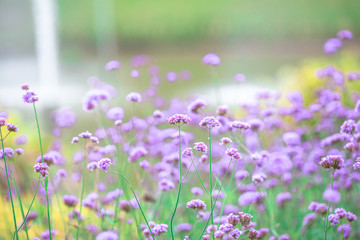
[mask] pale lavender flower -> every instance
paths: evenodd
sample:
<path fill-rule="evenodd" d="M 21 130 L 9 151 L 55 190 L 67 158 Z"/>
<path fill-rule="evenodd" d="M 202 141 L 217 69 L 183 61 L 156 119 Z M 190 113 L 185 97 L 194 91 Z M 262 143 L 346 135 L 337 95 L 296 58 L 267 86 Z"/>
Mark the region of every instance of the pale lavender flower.
<path fill-rule="evenodd" d="M 208 148 L 205 143 L 201 142 L 197 142 L 195 143 L 194 144 L 194 149 L 197 151 L 204 152 L 202 153 L 207 153 L 208 149 Z"/>
<path fill-rule="evenodd" d="M 176 114 L 171 117 L 169 118 L 168 119 L 169 124 L 174 125 L 181 126 L 185 124 L 189 124 L 191 122 L 191 118 L 190 118 L 186 115 L 180 114 Z"/>
<path fill-rule="evenodd" d="M 228 112 L 228 105 L 221 105 L 217 107 L 216 114 L 221 115 L 219 116 L 223 116 L 227 114 Z"/>
<path fill-rule="evenodd" d="M 214 117 L 210 116 L 212 117 L 206 117 L 200 121 L 199 126 L 202 127 L 210 129 L 212 129 L 212 128 L 220 126 L 220 122 Z"/>
<path fill-rule="evenodd" d="M 142 98 L 140 94 L 136 92 L 133 92 L 129 93 L 126 97 L 126 101 L 131 102 L 141 102 L 142 100 Z"/>
<path fill-rule="evenodd" d="M 36 163 L 34 166 L 34 172 L 40 173 L 43 177 L 44 178 L 46 178 L 48 176 L 49 172 L 48 173 L 49 168 L 47 164 L 44 162 L 42 163 Z"/>
<path fill-rule="evenodd" d="M 109 168 L 112 164 L 111 160 L 108 158 L 103 158 L 97 162 L 97 167 L 105 172 L 107 172 Z"/>
<path fill-rule="evenodd" d="M 347 30 L 341 30 L 337 33 L 337 37 L 339 37 L 341 39 L 352 39 L 353 37 L 353 33 L 351 31 Z"/>
<path fill-rule="evenodd" d="M 6 126 L 7 126 L 7 130 L 10 132 L 18 132 L 18 127 L 13 123 L 7 123 Z"/>
<path fill-rule="evenodd" d="M 203 63 L 209 65 L 216 66 L 220 64 L 221 62 L 220 58 L 215 54 L 213 53 L 209 53 L 207 54 L 206 54 L 202 60 Z"/>
<path fill-rule="evenodd" d="M 342 125 L 340 128 L 340 132 L 343 133 L 350 134 L 354 133 L 354 132 L 356 128 L 356 124 L 354 120 L 350 119 L 351 120 L 346 120 Z"/>
<path fill-rule="evenodd" d="M 232 140 L 231 139 L 227 137 L 224 137 L 220 139 L 220 145 L 226 145 L 232 143 Z"/>
<path fill-rule="evenodd" d="M 205 202 L 199 199 L 194 199 L 190 201 L 186 204 L 187 209 L 188 208 L 190 208 L 196 210 L 204 210 L 206 209 L 206 205 Z"/>
<path fill-rule="evenodd" d="M 33 103 L 38 101 L 39 99 L 37 95 L 33 92 L 31 91 L 29 91 L 25 93 L 24 92 L 23 99 L 25 103 Z"/>
<path fill-rule="evenodd" d="M 196 100 L 190 103 L 187 108 L 188 108 L 188 111 L 191 112 L 198 114 L 200 110 L 204 108 L 207 104 L 203 99 L 196 99 Z"/>
<path fill-rule="evenodd" d="M 239 73 L 235 75 L 234 78 L 235 81 L 240 83 L 245 82 L 246 78 L 246 76 L 244 74 L 240 73 Z"/>
<path fill-rule="evenodd" d="M 107 64 L 106 62 L 105 69 L 106 71 L 110 71 L 118 69 L 121 67 L 121 62 L 120 62 L 116 60 L 113 60 L 109 61 Z"/>
<path fill-rule="evenodd" d="M 167 72 L 165 76 L 166 80 L 169 82 L 175 82 L 178 78 L 178 76 L 176 72 L 175 72 L 169 71 L 171 72 Z"/>
<path fill-rule="evenodd" d="M 325 43 L 323 47 L 325 52 L 328 54 L 332 54 L 336 52 L 342 45 L 342 41 L 340 39 L 334 38 L 330 38 L 332 39 L 328 39 Z"/>
<path fill-rule="evenodd" d="M 78 201 L 77 197 L 73 195 L 64 195 L 63 198 L 63 200 L 66 206 L 71 207 L 75 207 L 77 205 Z"/>

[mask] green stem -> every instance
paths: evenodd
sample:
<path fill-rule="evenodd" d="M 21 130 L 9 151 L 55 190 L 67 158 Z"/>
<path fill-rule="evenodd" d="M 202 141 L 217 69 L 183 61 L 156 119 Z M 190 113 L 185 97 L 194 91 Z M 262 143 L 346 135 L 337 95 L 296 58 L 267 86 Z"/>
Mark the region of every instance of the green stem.
<path fill-rule="evenodd" d="M 80 203 L 79 218 L 77 219 L 78 225 L 76 236 L 76 239 L 78 239 L 81 223 L 79 222 L 81 222 L 82 204 L 84 192 L 85 181 L 85 177 L 86 161 L 86 139 L 84 139 L 84 154 L 83 165 L 82 180 L 81 195 L 80 199 Z M 76 217 L 75 215 L 74 217 Z"/>
<path fill-rule="evenodd" d="M 324 239 L 326 240 L 327 238 L 327 233 L 329 228 L 328 227 L 328 218 L 330 207 L 330 202 L 328 202 L 328 206 L 325 222 L 325 226 Z M 335 169 L 332 171 L 331 178 L 331 191 L 333 187 L 333 182 Z"/>
<path fill-rule="evenodd" d="M 191 159 L 193 164 L 195 168 L 196 173 L 202 185 L 202 186 L 207 193 L 210 194 L 208 190 L 206 188 L 201 178 L 195 163 L 194 162 L 192 158 Z"/>
<path fill-rule="evenodd" d="M 130 188 L 136 201 L 137 201 L 139 208 L 142 214 L 147 226 L 148 226 L 150 232 L 154 240 L 157 239 L 154 236 L 150 226 L 149 225 L 148 221 L 141 206 L 139 201 L 130 183 L 126 177 L 120 173 L 111 169 L 109 170 L 117 174 L 124 179 Z"/>
<path fill-rule="evenodd" d="M 212 156 L 211 151 L 212 153 L 211 146 L 211 130 L 210 128 L 208 132 L 209 148 L 209 170 L 210 174 L 209 172 L 210 184 L 210 198 L 211 208 L 211 212 L 213 212 L 213 204 L 212 195 L 213 191 L 212 180 Z M 213 215 L 211 215 L 211 224 L 213 224 Z"/>
<path fill-rule="evenodd" d="M 181 183 L 182 174 L 182 170 L 181 172 L 182 167 L 181 158 L 181 135 L 180 126 L 178 127 L 179 139 L 179 175 L 180 173 L 179 180 L 179 186 L 176 201 L 173 213 L 172 214 L 170 222 L 170 229 L 172 240 L 174 240 L 173 225 L 173 221 L 177 208 L 179 201 L 181 191 L 182 181 Z"/>
<path fill-rule="evenodd" d="M 13 175 L 12 176 L 13 184 L 14 184 L 18 198 L 19 204 L 20 204 L 20 208 L 23 219 L 25 219 L 25 217 L 22 203 L 20 195 L 15 179 Z M 28 240 L 29 240 L 28 230 L 27 225 L 25 220 L 24 227 L 26 233 L 27 239 Z"/>
<path fill-rule="evenodd" d="M 49 236 L 50 240 L 52 240 L 51 229 L 50 209 L 49 203 L 48 192 L 48 178 L 47 176 L 44 180 L 45 188 L 47 203 L 47 210 L 48 220 L 49 232 Z M 42 143 L 41 138 L 40 128 L 37 113 L 35 105 L 35 102 L 33 102 L 33 106 L 35 117 L 36 122 L 37 126 L 38 135 L 40 148 L 42 162 L 44 162 L 43 153 Z"/>
<path fill-rule="evenodd" d="M 10 184 L 8 170 L 6 161 L 4 145 L 2 133 L 1 126 L 0 129 L 0 136 L 2 140 L 1 139 L 2 145 L 3 157 L 4 161 L 5 169 L 7 181 L 9 193 L 11 202 L 13 215 L 14 225 L 16 237 L 17 240 L 19 239 L 18 236 L 17 229 L 16 218 L 14 205 L 13 200 Z"/>

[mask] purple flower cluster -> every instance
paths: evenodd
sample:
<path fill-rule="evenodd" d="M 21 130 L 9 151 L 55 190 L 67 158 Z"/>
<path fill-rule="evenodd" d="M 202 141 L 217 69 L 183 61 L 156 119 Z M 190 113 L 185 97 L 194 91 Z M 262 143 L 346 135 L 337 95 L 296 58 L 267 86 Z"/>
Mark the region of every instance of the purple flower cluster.
<path fill-rule="evenodd" d="M 186 204 L 187 209 L 188 208 L 190 208 L 196 210 L 204 210 L 206 209 L 206 205 L 203 200 L 198 199 L 194 199 L 190 201 Z"/>
<path fill-rule="evenodd" d="M 172 116 L 173 117 L 168 118 L 168 123 L 172 125 L 181 126 L 185 124 L 190 124 L 191 120 L 191 118 L 190 118 L 186 115 L 180 114 L 176 114 Z"/>
<path fill-rule="evenodd" d="M 34 166 L 34 172 L 40 173 L 44 179 L 45 178 L 48 176 L 49 172 L 48 173 L 49 168 L 47 164 L 44 162 L 42 163 L 36 163 Z"/>

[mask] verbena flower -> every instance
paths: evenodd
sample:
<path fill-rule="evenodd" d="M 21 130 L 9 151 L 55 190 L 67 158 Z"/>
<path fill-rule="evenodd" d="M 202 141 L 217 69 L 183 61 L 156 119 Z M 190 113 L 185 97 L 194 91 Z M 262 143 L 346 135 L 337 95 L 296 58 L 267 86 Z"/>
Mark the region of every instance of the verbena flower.
<path fill-rule="evenodd" d="M 66 206 L 70 207 L 74 207 L 78 204 L 78 200 L 76 196 L 72 195 L 64 195 L 63 198 L 62 198 Z"/>
<path fill-rule="evenodd" d="M 230 127 L 235 129 L 242 130 L 246 130 L 251 128 L 249 127 L 251 127 L 249 123 L 244 122 L 240 121 L 234 121 L 230 123 Z"/>
<path fill-rule="evenodd" d="M 107 172 L 110 166 L 112 165 L 112 161 L 108 158 L 103 158 L 97 162 L 97 167 L 102 170 L 102 171 Z"/>
<path fill-rule="evenodd" d="M 220 126 L 220 122 L 214 117 L 210 116 L 212 117 L 206 117 L 200 121 L 199 126 L 202 127 L 210 129 L 212 129 L 212 128 Z"/>
<path fill-rule="evenodd" d="M 29 91 L 23 94 L 23 99 L 25 103 L 33 103 L 38 101 L 39 99 L 37 95 L 33 92 L 31 91 Z"/>
<path fill-rule="evenodd" d="M 325 52 L 328 54 L 332 54 L 336 52 L 342 45 L 342 41 L 340 39 L 334 38 L 330 38 L 332 39 L 328 39 L 325 43 L 323 47 Z"/>
<path fill-rule="evenodd" d="M 231 139 L 227 137 L 224 137 L 220 139 L 220 145 L 226 145 L 232 143 L 232 140 Z"/>
<path fill-rule="evenodd" d="M 188 208 L 190 208 L 196 210 L 204 210 L 206 209 L 206 205 L 205 202 L 199 199 L 194 199 L 190 201 L 186 204 L 187 209 Z"/>
<path fill-rule="evenodd" d="M 354 120 L 350 119 L 351 120 L 346 120 L 342 125 L 340 128 L 340 132 L 343 133 L 350 134 L 354 133 L 354 132 L 356 128 L 356 124 Z"/>
<path fill-rule="evenodd" d="M 203 63 L 209 65 L 216 66 L 220 64 L 221 62 L 220 58 L 217 55 L 213 53 L 209 53 L 205 55 L 202 60 Z"/>
<path fill-rule="evenodd" d="M 176 114 L 171 117 L 169 118 L 168 119 L 169 124 L 179 126 L 181 126 L 185 124 L 190 124 L 191 120 L 191 118 L 190 118 L 186 115 L 180 114 Z"/>
<path fill-rule="evenodd" d="M 118 69 L 121 67 L 121 62 L 120 62 L 116 60 L 112 60 L 108 62 L 107 62 L 105 66 L 105 69 L 106 71 L 110 71 Z"/>
<path fill-rule="evenodd" d="M 207 104 L 203 99 L 196 99 L 195 101 L 191 102 L 188 106 L 188 111 L 190 112 L 197 113 L 195 114 L 199 113 L 200 110 L 204 108 Z"/>
<path fill-rule="evenodd" d="M 341 39 L 352 39 L 353 37 L 353 33 L 351 31 L 347 30 L 341 30 L 337 33 L 337 37 L 339 37 Z"/>
<path fill-rule="evenodd" d="M 44 179 L 45 178 L 48 176 L 49 172 L 48 173 L 49 168 L 47 164 L 45 162 L 43 163 L 36 163 L 34 166 L 34 172 L 40 173 Z"/>
<path fill-rule="evenodd" d="M 142 98 L 140 94 L 136 92 L 133 92 L 129 93 L 126 97 L 126 101 L 131 102 L 141 102 L 142 100 Z"/>
<path fill-rule="evenodd" d="M 328 156 L 321 158 L 321 160 L 319 163 L 323 168 L 328 169 L 340 169 L 342 168 L 344 164 L 344 160 L 342 156 L 340 155 L 328 155 Z"/>
<path fill-rule="evenodd" d="M 240 159 L 241 157 L 240 152 L 239 154 L 238 149 L 232 148 L 228 148 L 225 152 L 225 154 L 232 158 L 236 159 Z"/>
<path fill-rule="evenodd" d="M 195 150 L 200 152 L 207 153 L 208 149 L 208 148 L 205 143 L 201 142 L 198 142 L 194 143 L 194 148 Z"/>
<path fill-rule="evenodd" d="M 228 105 L 221 105 L 217 107 L 216 114 L 221 115 L 219 116 L 223 116 L 227 114 L 228 113 L 228 109 L 229 109 Z"/>

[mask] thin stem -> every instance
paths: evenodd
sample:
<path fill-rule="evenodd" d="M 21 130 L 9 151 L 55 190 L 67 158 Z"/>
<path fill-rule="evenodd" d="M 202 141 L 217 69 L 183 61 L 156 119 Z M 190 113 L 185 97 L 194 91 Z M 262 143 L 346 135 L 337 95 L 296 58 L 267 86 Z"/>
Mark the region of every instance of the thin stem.
<path fill-rule="evenodd" d="M 211 208 L 211 212 L 213 212 L 213 204 L 212 195 L 213 191 L 212 178 L 212 156 L 211 151 L 212 153 L 211 148 L 211 130 L 210 128 L 208 132 L 209 148 L 209 170 L 210 174 L 209 172 L 210 184 L 210 198 Z M 213 225 L 213 215 L 211 215 L 211 222 Z"/>
<path fill-rule="evenodd" d="M 181 135 L 180 126 L 178 127 L 179 139 L 179 175 L 180 173 L 179 180 L 179 186 L 177 195 L 176 202 L 173 213 L 171 217 L 170 224 L 170 229 L 172 240 L 174 240 L 173 225 L 173 221 L 177 208 L 179 201 L 181 191 L 182 181 L 181 183 L 182 174 L 182 170 L 181 172 L 182 167 L 181 158 Z"/>
<path fill-rule="evenodd" d="M 211 218 L 212 216 L 213 218 L 213 210 L 214 208 L 220 193 L 220 191 L 223 187 L 224 182 L 228 173 L 228 171 L 232 162 L 232 157 L 231 160 L 229 164 L 224 177 L 221 183 L 219 190 L 215 199 L 214 205 L 212 206 L 211 207 L 212 211 L 211 209 L 210 215 L 206 223 L 200 236 L 199 235 L 199 240 L 201 239 L 208 225 Z"/>
<path fill-rule="evenodd" d="M 330 207 L 330 202 L 328 202 L 327 214 L 326 215 L 325 224 L 324 239 L 326 240 L 327 238 L 327 233 L 329 228 L 328 227 L 328 218 Z M 331 191 L 333 187 L 333 182 L 335 169 L 333 169 L 331 176 Z"/>
<path fill-rule="evenodd" d="M 3 156 L 5 168 L 6 175 L 8 187 L 10 197 L 12 208 L 14 224 L 15 231 L 16 237 L 17 240 L 19 239 L 18 236 L 17 229 L 16 218 L 14 205 L 13 200 L 10 184 L 8 170 L 6 161 L 4 145 L 4 141 L 2 140 L 1 140 L 2 145 Z M 0 128 L 0 138 L 3 139 L 1 127 Z"/>
<path fill-rule="evenodd" d="M 192 158 L 191 159 L 193 164 L 195 168 L 195 170 L 200 181 L 202 185 L 202 186 L 207 193 L 210 194 L 208 190 L 206 188 L 201 178 L 195 163 L 194 162 Z"/>
<path fill-rule="evenodd" d="M 152 231 L 150 227 L 147 219 L 142 208 L 138 199 L 130 183 L 126 177 L 120 173 L 111 169 L 109 170 L 117 174 L 124 179 L 130 188 L 134 196 L 134 197 L 138 204 L 140 210 L 142 214 L 147 226 L 148 226 L 150 232 L 154 240 L 157 239 L 154 236 Z"/>
<path fill-rule="evenodd" d="M 19 204 L 20 204 L 20 208 L 23 219 L 25 219 L 25 217 L 22 203 L 20 195 L 15 179 L 13 175 L 12 176 L 13 183 L 14 185 L 17 193 Z M 29 240 L 28 230 L 27 225 L 25 220 L 25 222 L 24 227 L 27 238 Z"/>
<path fill-rule="evenodd" d="M 76 236 L 76 239 L 78 239 L 80 229 L 80 225 L 82 209 L 82 204 L 84 192 L 85 181 L 85 177 L 86 161 L 86 139 L 84 139 L 84 146 L 85 144 L 84 151 L 83 167 L 82 178 L 82 183 L 81 192 L 80 203 L 79 218 L 77 219 L 78 225 Z"/>
<path fill-rule="evenodd" d="M 39 187 L 41 182 L 40 180 L 40 176 L 39 179 L 35 193 L 31 203 L 28 210 L 26 215 L 25 218 L 24 218 L 22 223 L 19 227 L 15 232 L 12 238 L 12 239 L 14 238 L 16 233 L 20 230 L 25 223 L 29 213 L 30 213 L 31 208 L 35 200 L 36 196 L 38 192 Z"/>
<path fill-rule="evenodd" d="M 48 220 L 49 232 L 49 236 L 50 240 L 52 240 L 51 227 L 50 210 L 48 194 L 48 178 L 47 176 L 44 180 L 45 189 L 47 202 L 47 210 Z M 38 118 L 36 109 L 35 104 L 35 102 L 33 102 L 33 106 L 35 117 L 37 128 L 39 141 L 41 156 L 42 162 L 44 162 L 43 153 L 42 143 L 41 138 L 40 128 Z"/>

